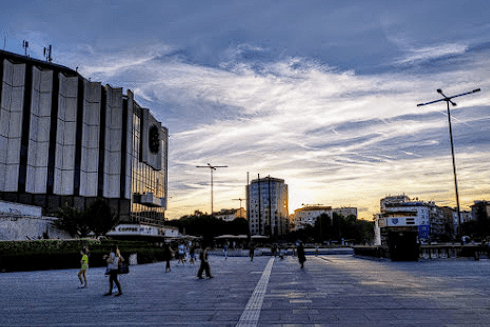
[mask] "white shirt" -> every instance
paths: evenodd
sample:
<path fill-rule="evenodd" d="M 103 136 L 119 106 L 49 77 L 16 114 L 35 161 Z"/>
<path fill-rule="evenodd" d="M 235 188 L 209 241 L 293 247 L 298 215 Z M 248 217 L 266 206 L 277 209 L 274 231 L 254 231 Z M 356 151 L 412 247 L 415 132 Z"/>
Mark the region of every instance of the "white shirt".
<path fill-rule="evenodd" d="M 112 252 L 110 253 L 110 257 L 113 261 L 112 263 L 108 263 L 108 269 L 113 270 L 118 270 L 118 265 L 119 257 L 116 256 L 114 252 Z"/>

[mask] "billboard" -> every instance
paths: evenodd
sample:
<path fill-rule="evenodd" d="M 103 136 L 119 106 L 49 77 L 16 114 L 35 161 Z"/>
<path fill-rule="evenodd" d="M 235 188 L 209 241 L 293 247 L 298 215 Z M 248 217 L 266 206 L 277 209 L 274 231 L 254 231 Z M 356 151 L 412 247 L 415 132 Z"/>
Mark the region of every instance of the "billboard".
<path fill-rule="evenodd" d="M 425 239 L 429 238 L 430 232 L 430 225 L 419 225 L 419 238 L 421 239 Z"/>

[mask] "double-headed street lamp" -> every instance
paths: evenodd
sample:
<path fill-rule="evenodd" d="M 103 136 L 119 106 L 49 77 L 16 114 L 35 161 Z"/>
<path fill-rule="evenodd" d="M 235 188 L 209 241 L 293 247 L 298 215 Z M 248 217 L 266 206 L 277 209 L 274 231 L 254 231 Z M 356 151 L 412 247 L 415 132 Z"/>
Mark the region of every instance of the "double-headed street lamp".
<path fill-rule="evenodd" d="M 207 162 L 207 166 L 196 166 L 196 168 L 209 168 L 211 171 L 211 212 L 210 214 L 212 217 L 213 213 L 213 171 L 217 170 L 217 168 L 225 168 L 229 166 L 214 166 L 208 163 Z"/>
<path fill-rule="evenodd" d="M 441 89 L 437 89 L 437 92 L 443 96 L 444 98 L 438 100 L 432 101 L 425 103 L 417 104 L 417 107 L 435 103 L 445 101 L 447 105 L 447 113 L 448 119 L 450 140 L 452 159 L 454 178 L 457 209 L 458 223 L 458 240 L 461 236 L 461 220 L 459 199 L 456 168 L 452 130 L 450 109 L 449 102 L 454 106 L 458 105 L 451 100 L 454 98 L 459 97 L 470 94 L 475 93 L 480 91 L 480 88 L 471 91 L 452 96 L 446 96 Z"/>

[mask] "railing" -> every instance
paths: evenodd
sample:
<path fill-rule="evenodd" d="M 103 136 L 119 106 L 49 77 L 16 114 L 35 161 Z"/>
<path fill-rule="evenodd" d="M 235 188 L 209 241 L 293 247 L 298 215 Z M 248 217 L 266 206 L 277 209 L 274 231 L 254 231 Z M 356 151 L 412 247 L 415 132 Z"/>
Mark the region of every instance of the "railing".
<path fill-rule="evenodd" d="M 468 244 L 464 245 L 458 244 L 423 244 L 419 246 L 419 259 L 445 259 L 466 257 L 467 258 L 473 258 L 478 261 L 482 257 L 490 258 L 490 247 L 479 244 Z M 356 255 L 381 258 L 390 258 L 390 252 L 388 246 L 354 246 L 353 248 Z"/>

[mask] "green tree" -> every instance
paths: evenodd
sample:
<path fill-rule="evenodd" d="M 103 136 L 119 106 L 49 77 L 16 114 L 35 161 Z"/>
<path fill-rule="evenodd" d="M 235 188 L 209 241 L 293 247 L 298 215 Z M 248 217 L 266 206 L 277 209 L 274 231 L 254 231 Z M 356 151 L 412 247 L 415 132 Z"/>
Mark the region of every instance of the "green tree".
<path fill-rule="evenodd" d="M 89 205 L 82 213 L 82 217 L 96 237 L 104 235 L 114 227 L 118 223 L 119 217 L 115 214 L 112 213 L 109 205 L 105 199 L 101 198 L 97 198 L 94 202 Z"/>
<path fill-rule="evenodd" d="M 92 231 L 96 237 L 104 235 L 116 225 L 118 221 L 118 216 L 112 213 L 108 204 L 107 201 L 101 198 L 97 198 L 94 202 L 87 207 L 81 212 L 67 204 L 60 208 L 57 213 L 58 220 L 56 221 L 56 225 L 70 233 L 72 236 L 85 237 Z"/>
<path fill-rule="evenodd" d="M 477 238 L 484 238 L 490 236 L 490 219 L 486 212 L 486 208 L 482 206 L 477 206 L 475 214 L 475 220 L 466 222 L 462 224 L 463 235 L 469 235 L 472 239 Z"/>
<path fill-rule="evenodd" d="M 90 229 L 81 212 L 65 203 L 63 207 L 59 208 L 56 215 L 58 219 L 55 223 L 61 229 L 65 230 L 73 236 L 86 237 L 90 231 Z"/>

